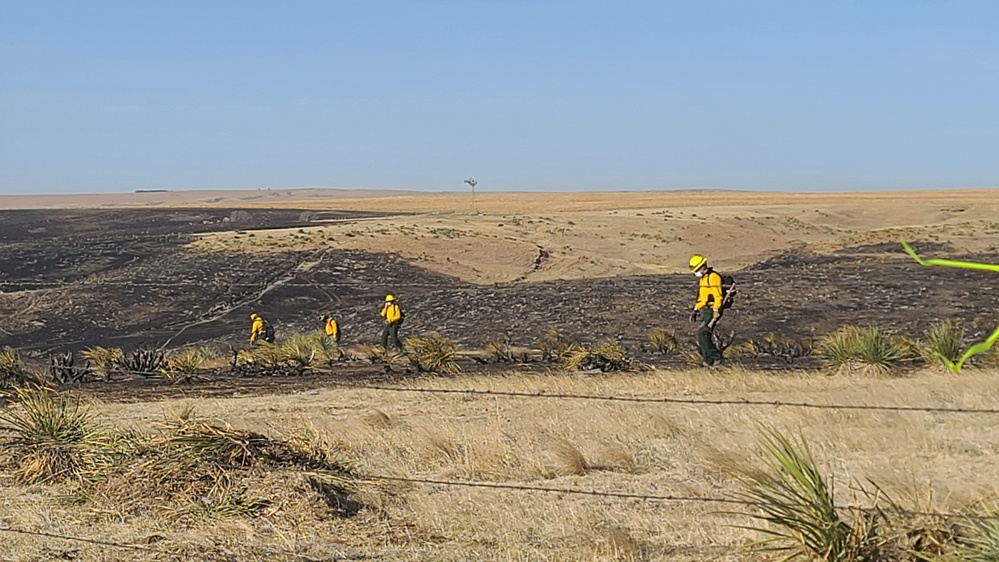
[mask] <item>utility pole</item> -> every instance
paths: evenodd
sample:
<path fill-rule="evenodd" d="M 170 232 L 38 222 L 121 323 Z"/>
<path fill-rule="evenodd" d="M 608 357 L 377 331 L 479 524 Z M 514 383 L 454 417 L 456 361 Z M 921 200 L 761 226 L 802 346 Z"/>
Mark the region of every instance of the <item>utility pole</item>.
<path fill-rule="evenodd" d="M 476 215 L 479 214 L 475 200 L 475 187 L 478 182 L 474 177 L 470 177 L 464 180 L 464 183 L 468 184 L 471 188 L 472 193 L 472 197 L 473 209 Z"/>

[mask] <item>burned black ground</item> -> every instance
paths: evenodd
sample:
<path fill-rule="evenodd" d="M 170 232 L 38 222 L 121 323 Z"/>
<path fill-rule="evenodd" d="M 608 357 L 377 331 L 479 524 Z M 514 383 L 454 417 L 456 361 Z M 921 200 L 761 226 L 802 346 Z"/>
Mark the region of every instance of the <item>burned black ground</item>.
<path fill-rule="evenodd" d="M 195 252 L 187 247 L 188 235 L 199 231 L 233 229 L 231 217 L 241 217 L 241 228 L 284 227 L 308 224 L 318 218 L 352 218 L 347 212 L 305 215 L 300 211 L 251 211 L 249 219 L 231 210 L 6 212 L 2 222 L 0 265 L 0 345 L 10 345 L 33 357 L 98 345 L 132 348 L 211 343 L 223 348 L 245 346 L 251 310 L 259 312 L 276 325 L 279 339 L 288 333 L 318 329 L 320 313 L 331 312 L 341 320 L 347 344 L 378 342 L 380 305 L 386 293 L 396 294 L 407 313 L 404 336 L 437 331 L 470 349 L 505 336 L 513 344 L 535 348 L 550 326 L 585 344 L 616 338 L 641 361 L 662 365 L 680 361 L 658 356 L 647 341 L 648 332 L 655 327 L 676 327 L 681 347 L 693 348 L 693 326 L 686 321 L 697 288 L 692 275 L 662 275 L 478 286 L 426 270 L 393 255 L 332 249 L 249 253 Z M 937 319 L 962 319 L 975 337 L 986 334 L 999 320 L 999 277 L 982 272 L 918 266 L 895 245 L 844 248 L 834 253 L 787 252 L 737 272 L 738 299 L 719 327 L 721 332 L 735 331 L 737 342 L 771 333 L 794 339 L 816 338 L 843 325 L 880 325 L 916 337 Z M 946 258 L 999 262 L 997 255 L 958 256 L 947 253 Z M 933 253 L 947 248 L 916 245 L 919 250 Z"/>

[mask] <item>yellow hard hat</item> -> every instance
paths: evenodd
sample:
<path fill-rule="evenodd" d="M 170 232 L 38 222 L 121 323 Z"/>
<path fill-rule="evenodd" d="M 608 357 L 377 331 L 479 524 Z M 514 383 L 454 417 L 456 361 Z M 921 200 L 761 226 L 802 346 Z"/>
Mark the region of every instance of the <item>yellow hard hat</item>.
<path fill-rule="evenodd" d="M 391 302 L 395 300 L 395 298 L 392 294 L 388 294 L 385 298 L 385 302 Z"/>
<path fill-rule="evenodd" d="M 256 312 L 250 314 L 250 319 L 255 319 L 259 318 L 259 316 Z"/>
<path fill-rule="evenodd" d="M 690 258 L 689 262 L 690 270 L 696 271 L 707 265 L 707 259 L 704 257 L 699 255 L 695 255 Z"/>

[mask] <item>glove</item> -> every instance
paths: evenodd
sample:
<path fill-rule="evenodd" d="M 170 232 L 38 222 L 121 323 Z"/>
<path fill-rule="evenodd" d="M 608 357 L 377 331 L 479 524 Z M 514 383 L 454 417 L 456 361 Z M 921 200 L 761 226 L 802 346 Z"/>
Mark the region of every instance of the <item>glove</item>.
<path fill-rule="evenodd" d="M 696 321 L 700 311 L 696 310 L 692 310 L 692 311 L 689 317 L 689 321 L 692 322 Z"/>

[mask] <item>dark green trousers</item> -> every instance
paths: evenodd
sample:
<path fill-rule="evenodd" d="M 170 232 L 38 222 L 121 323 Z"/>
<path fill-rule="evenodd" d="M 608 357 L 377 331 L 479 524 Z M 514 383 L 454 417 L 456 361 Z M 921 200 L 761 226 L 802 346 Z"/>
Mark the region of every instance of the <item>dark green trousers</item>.
<path fill-rule="evenodd" d="M 713 365 L 717 362 L 722 360 L 722 354 L 714 342 L 713 333 L 713 327 L 708 326 L 713 317 L 713 311 L 710 306 L 705 306 L 701 311 L 701 323 L 697 334 L 698 346 L 702 358 L 707 365 Z"/>
<path fill-rule="evenodd" d="M 390 341 L 398 350 L 404 350 L 403 345 L 399 337 L 399 323 L 391 323 L 389 324 L 385 324 L 383 328 L 381 342 L 383 348 L 388 349 L 388 345 Z"/>

